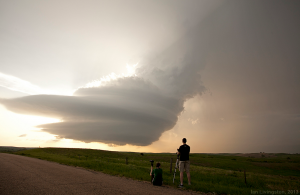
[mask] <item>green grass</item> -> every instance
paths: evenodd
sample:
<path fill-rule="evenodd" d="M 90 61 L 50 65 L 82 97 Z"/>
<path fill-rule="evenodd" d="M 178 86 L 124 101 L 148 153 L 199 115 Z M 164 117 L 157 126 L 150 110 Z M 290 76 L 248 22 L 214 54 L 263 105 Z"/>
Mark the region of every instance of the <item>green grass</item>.
<path fill-rule="evenodd" d="M 219 194 L 251 194 L 251 191 L 261 191 L 265 190 L 274 191 L 278 190 L 285 191 L 288 195 L 288 190 L 297 190 L 300 195 L 300 154 L 274 154 L 270 157 L 260 157 L 256 158 L 250 157 L 244 157 L 231 154 L 193 154 L 190 155 L 192 185 L 188 187 L 186 174 L 184 180 L 185 189 L 204 192 L 213 192 Z M 153 159 L 156 162 L 161 162 L 163 171 L 164 184 L 176 187 L 179 183 L 179 173 L 177 173 L 175 185 L 172 182 L 174 169 L 176 158 L 176 154 L 164 153 L 144 153 L 144 154 L 129 152 L 115 152 L 98 150 L 84 149 L 52 148 L 41 148 L 14 152 L 16 154 L 57 162 L 63 164 L 82 167 L 113 175 L 123 176 L 139 180 L 150 181 L 150 165 L 149 160 Z M 173 158 L 173 166 L 172 173 L 170 173 L 170 159 Z M 244 181 L 244 170 L 246 170 L 246 175 L 247 185 Z M 128 164 L 126 164 L 126 156 L 128 159 Z"/>

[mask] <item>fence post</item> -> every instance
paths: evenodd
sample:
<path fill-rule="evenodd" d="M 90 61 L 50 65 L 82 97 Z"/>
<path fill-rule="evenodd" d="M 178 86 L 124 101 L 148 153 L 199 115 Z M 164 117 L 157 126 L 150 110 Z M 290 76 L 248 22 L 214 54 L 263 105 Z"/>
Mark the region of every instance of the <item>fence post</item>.
<path fill-rule="evenodd" d="M 172 157 L 170 160 L 170 173 L 172 173 Z"/>

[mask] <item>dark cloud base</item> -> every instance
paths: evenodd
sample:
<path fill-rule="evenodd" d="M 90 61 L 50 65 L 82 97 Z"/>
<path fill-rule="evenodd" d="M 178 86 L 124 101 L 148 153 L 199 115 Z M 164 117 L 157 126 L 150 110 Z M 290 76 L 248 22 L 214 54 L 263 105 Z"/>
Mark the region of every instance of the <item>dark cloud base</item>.
<path fill-rule="evenodd" d="M 156 124 L 148 124 L 136 122 L 128 122 L 111 121 L 107 122 L 65 122 L 49 124 L 41 125 L 37 127 L 44 129 L 42 130 L 48 132 L 52 134 L 59 135 L 60 138 L 65 138 L 83 141 L 84 142 L 100 142 L 110 144 L 121 145 L 125 145 L 127 144 L 143 146 L 149 145 L 160 137 L 162 132 L 169 129 L 168 127 L 163 127 Z"/>

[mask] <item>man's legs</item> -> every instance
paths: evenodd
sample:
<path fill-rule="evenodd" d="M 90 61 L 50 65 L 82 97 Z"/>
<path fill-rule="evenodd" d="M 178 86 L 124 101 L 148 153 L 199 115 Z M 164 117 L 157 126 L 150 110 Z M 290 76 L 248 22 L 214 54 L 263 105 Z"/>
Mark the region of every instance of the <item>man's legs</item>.
<path fill-rule="evenodd" d="M 183 180 L 184 166 L 184 161 L 180 161 L 179 164 L 180 178 L 180 186 L 178 187 L 182 187 L 183 185 Z"/>
<path fill-rule="evenodd" d="M 185 165 L 185 170 L 187 174 L 188 180 L 188 184 L 191 185 L 190 172 L 190 161 L 186 161 L 186 165 L 185 163 L 186 167 Z"/>
<path fill-rule="evenodd" d="M 180 173 L 180 180 L 182 186 L 183 184 L 183 177 L 184 175 L 182 170 Z"/>
<path fill-rule="evenodd" d="M 189 185 L 191 185 L 190 172 L 187 172 L 188 182 Z"/>

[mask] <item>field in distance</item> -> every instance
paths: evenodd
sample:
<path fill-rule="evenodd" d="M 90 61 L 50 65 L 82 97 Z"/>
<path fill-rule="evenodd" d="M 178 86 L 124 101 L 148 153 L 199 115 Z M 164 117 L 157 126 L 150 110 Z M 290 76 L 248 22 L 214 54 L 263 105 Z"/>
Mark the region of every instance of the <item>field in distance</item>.
<path fill-rule="evenodd" d="M 208 193 L 208 192 L 220 194 L 255 194 L 279 191 L 283 191 L 287 194 L 300 194 L 300 154 L 267 154 L 263 153 L 249 154 L 200 154 L 192 153 L 190 154 L 191 168 L 190 166 L 192 186 L 187 186 L 187 179 L 185 173 L 184 185 L 186 189 Z M 57 162 L 62 164 L 81 167 L 113 175 L 122 176 L 132 178 L 137 180 L 150 181 L 150 164 L 149 160 L 153 160 L 162 164 L 164 185 L 177 187 L 179 183 L 179 174 L 178 169 L 175 180 L 175 184 L 173 184 L 173 173 L 177 155 L 169 153 L 146 153 L 122 152 L 116 152 L 99 150 L 85 149 L 57 148 L 38 148 L 34 149 L 14 152 L 11 153 Z M 172 157 L 172 171 L 170 174 L 170 163 Z"/>

